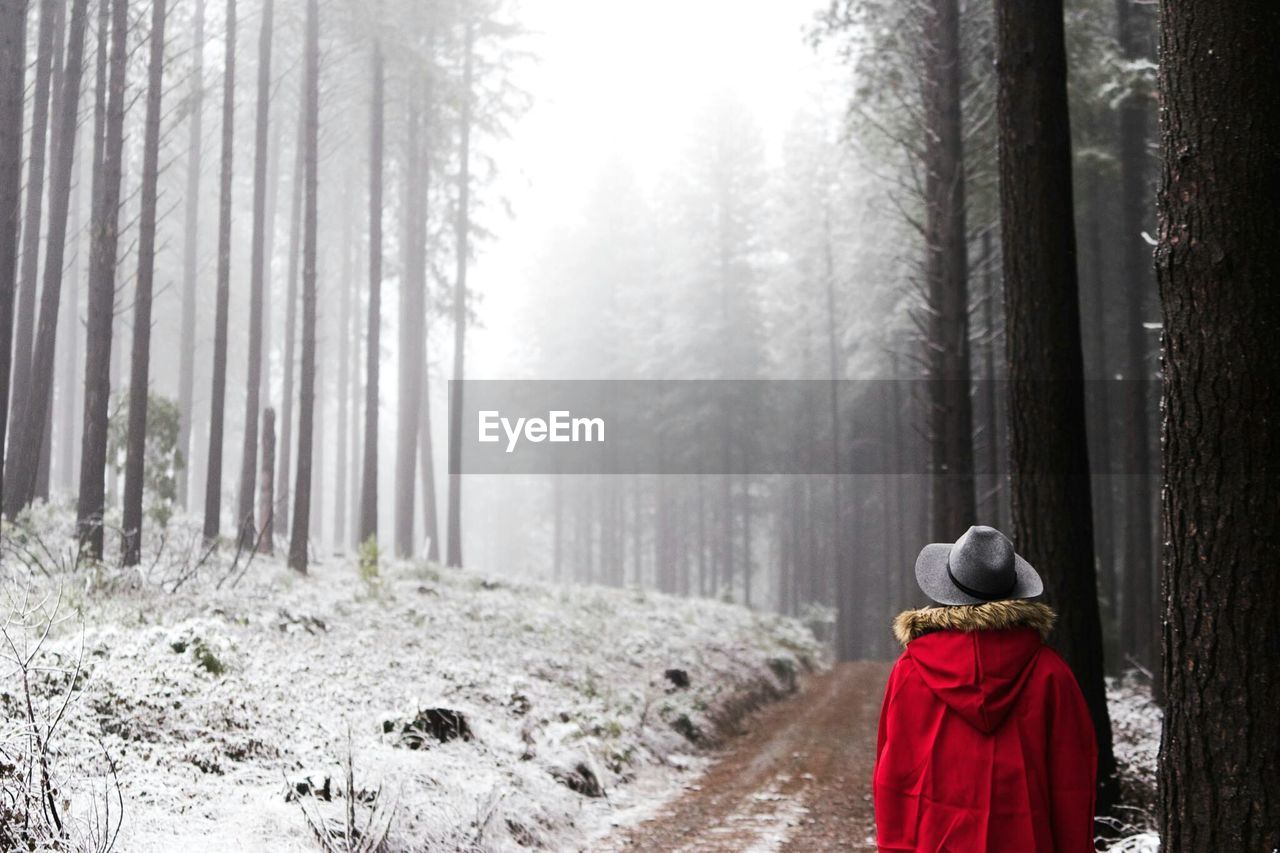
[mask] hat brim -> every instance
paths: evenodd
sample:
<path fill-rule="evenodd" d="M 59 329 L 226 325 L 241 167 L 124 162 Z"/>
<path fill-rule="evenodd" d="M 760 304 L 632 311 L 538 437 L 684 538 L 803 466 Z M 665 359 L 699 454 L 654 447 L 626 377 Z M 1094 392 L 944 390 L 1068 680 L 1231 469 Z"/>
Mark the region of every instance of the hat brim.
<path fill-rule="evenodd" d="M 1033 598 L 1043 594 L 1043 582 L 1033 567 L 1019 555 L 1014 555 L 1016 580 L 1014 587 L 1009 593 L 996 599 L 979 598 L 964 592 L 952 581 L 948 572 L 948 559 L 953 543 L 933 543 L 925 546 L 918 556 L 915 567 L 915 576 L 920 589 L 934 602 L 945 605 L 966 605 L 983 604 L 993 600 L 1012 600 Z"/>

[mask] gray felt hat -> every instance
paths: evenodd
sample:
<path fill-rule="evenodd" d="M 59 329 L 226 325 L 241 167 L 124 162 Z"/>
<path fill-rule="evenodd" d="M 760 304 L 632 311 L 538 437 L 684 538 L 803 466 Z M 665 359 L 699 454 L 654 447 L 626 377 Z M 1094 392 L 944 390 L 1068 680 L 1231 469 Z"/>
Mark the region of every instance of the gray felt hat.
<path fill-rule="evenodd" d="M 919 554 L 915 567 L 916 579 L 923 592 L 935 602 L 945 605 L 969 605 L 1001 600 L 1033 598 L 1043 593 L 1042 580 L 1032 566 L 1015 552 L 1012 542 L 1001 531 L 985 526 L 972 526 L 954 543 L 937 543 L 926 545 Z"/>

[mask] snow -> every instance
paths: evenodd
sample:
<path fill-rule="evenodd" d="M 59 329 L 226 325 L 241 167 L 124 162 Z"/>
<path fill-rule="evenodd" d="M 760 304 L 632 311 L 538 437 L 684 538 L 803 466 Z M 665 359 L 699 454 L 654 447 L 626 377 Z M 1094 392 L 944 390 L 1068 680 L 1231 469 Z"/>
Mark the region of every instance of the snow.
<path fill-rule="evenodd" d="M 708 600 L 684 600 L 641 591 L 528 583 L 384 558 L 379 576 L 363 580 L 353 557 L 324 557 L 303 579 L 274 558 L 256 557 L 235 585 L 231 547 L 204 559 L 192 520 L 174 521 L 163 541 L 153 536 L 141 571 L 70 567 L 67 516 L 47 511 L 38 524 L 44 557 L 15 560 L 16 546 L 7 543 L 2 579 L 10 614 L 31 611 L 25 627 L 12 617 L 6 631 L 31 649 L 56 601 L 59 620 L 39 653 L 45 667 L 83 670 L 56 738 L 56 771 L 72 818 L 87 827 L 111 784 L 105 753 L 114 761 L 126 810 L 118 849 L 134 851 L 315 850 L 301 807 L 285 794 L 300 782 L 341 789 L 348 737 L 362 821 L 378 789 L 384 808 L 394 805 L 390 849 L 510 850 L 526 846 L 569 849 L 650 813 L 704 765 L 700 748 L 673 726 L 713 739 L 731 698 L 762 689 L 782 691 L 780 674 L 820 662 L 821 652 L 809 631 L 793 620 Z M 409 749 L 399 743 L 399 727 L 426 708 L 449 708 L 463 713 L 475 737 Z M 584 797 L 555 778 L 582 765 L 603 784 L 604 797 Z M 70 677 L 36 684 L 38 713 L 53 715 Z M 304 797 L 309 810 L 336 819 L 347 806 L 335 795 L 331 803 Z M 0 662 L 0 691 L 18 691 L 14 668 Z M 664 675 L 670 667 L 688 671 L 690 687 L 677 690 Z M 177 583 L 202 558 L 197 575 Z"/>
<path fill-rule="evenodd" d="M 1107 848 L 1112 853 L 1156 853 L 1159 849 L 1159 839 L 1155 832 L 1157 778 L 1156 773 L 1162 717 L 1161 709 L 1152 699 L 1148 679 L 1139 672 L 1129 671 L 1119 678 L 1108 679 L 1107 692 L 1108 706 L 1112 724 L 1113 744 L 1120 780 L 1122 801 L 1126 803 L 1117 822 L 1120 839 Z"/>

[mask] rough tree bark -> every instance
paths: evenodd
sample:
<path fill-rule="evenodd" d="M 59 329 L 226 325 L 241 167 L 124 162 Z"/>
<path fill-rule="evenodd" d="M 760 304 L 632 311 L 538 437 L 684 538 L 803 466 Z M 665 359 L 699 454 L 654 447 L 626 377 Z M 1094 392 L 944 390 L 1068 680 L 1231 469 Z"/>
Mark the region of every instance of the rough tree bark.
<path fill-rule="evenodd" d="M 8 405 L 11 370 L 13 322 L 18 256 L 18 243 L 21 209 L 21 177 L 26 56 L 26 0 L 0 0 L 0 448 L 4 445 L 8 428 Z M 5 494 L 3 456 L 0 452 L 0 502 Z"/>
<path fill-rule="evenodd" d="M 153 0 L 150 35 L 149 77 L 144 134 L 144 152 L 138 250 L 138 269 L 135 297 L 122 527 L 123 531 L 122 562 L 124 566 L 137 566 L 141 559 L 141 538 L 150 356 L 151 321 L 155 256 L 159 154 L 164 59 L 166 0 Z"/>
<path fill-rule="evenodd" d="M 190 118 L 187 153 L 186 194 L 185 198 L 181 322 L 181 340 L 185 344 L 179 348 L 179 429 L 178 448 L 187 462 L 178 475 L 178 502 L 189 510 L 189 477 L 192 443 L 193 404 L 198 254 L 198 229 L 200 206 L 204 91 L 203 64 L 205 0 L 196 0 L 194 13 L 190 103 Z"/>
<path fill-rule="evenodd" d="M 56 342 L 74 157 L 80 84 L 82 76 L 84 36 L 87 13 L 87 0 L 80 0 L 73 6 L 65 73 L 58 114 L 54 116 L 53 136 L 54 144 L 49 187 L 49 216 L 45 265 L 35 346 L 32 356 L 30 391 L 10 442 L 10 480 L 5 495 L 5 512 L 11 517 L 20 509 L 31 502 L 35 492 L 43 441 L 47 431 L 55 369 Z M 15 457 L 14 452 L 25 448 L 27 452 Z"/>
<path fill-rule="evenodd" d="M 1098 812 L 1106 815 L 1115 801 L 1117 790 L 1110 724 L 1105 697 L 1102 641 L 1096 584 L 1072 197 L 1072 170 L 1062 3 L 1056 0 L 1035 4 L 996 0 L 1000 183 L 1009 391 L 1009 437 L 1014 535 L 1020 552 L 1042 573 L 1047 598 L 1060 614 L 1054 642 L 1074 671 L 1093 717 L 1098 741 Z"/>
<path fill-rule="evenodd" d="M 372 538 L 376 540 L 378 507 L 377 493 L 378 475 L 378 424 L 381 286 L 382 282 L 382 202 L 384 127 L 385 75 L 384 60 L 380 43 L 375 41 L 372 58 L 372 91 L 370 119 L 369 238 L 369 295 L 366 343 L 366 374 L 361 501 L 359 539 L 362 544 Z"/>
<path fill-rule="evenodd" d="M 38 266 L 43 208 L 43 187 L 48 136 L 51 82 L 55 39 L 61 40 L 59 0 L 41 0 L 37 38 L 34 87 L 32 97 L 32 117 L 25 204 L 22 225 L 22 244 L 21 269 L 15 332 L 13 344 L 11 418 L 16 422 L 25 408 L 29 391 L 36 304 L 38 293 Z"/>
<path fill-rule="evenodd" d="M 297 472 L 294 493 L 294 506 L 288 562 L 292 569 L 303 574 L 307 572 L 311 498 L 313 419 L 315 406 L 316 316 L 317 199 L 319 74 L 319 13 L 318 0 L 308 0 L 306 18 L 303 119 L 304 175 L 303 245 L 302 268 L 302 345 L 300 377 Z"/>
<path fill-rule="evenodd" d="M 965 202 L 965 180 L 961 93 L 962 62 L 960 44 L 958 0 L 932 0 L 925 26 L 927 46 L 924 86 L 925 146 L 925 268 L 928 387 L 930 399 L 929 431 L 932 475 L 930 523 L 934 541 L 952 541 L 967 529 L 976 517 L 968 320 L 968 268 Z"/>
<path fill-rule="evenodd" d="M 236 0 L 226 0 L 226 24 L 220 180 L 219 221 L 214 347 L 210 402 L 209 437 L 207 463 L 203 534 L 206 541 L 214 541 L 219 536 L 221 509 L 229 299 L 230 279 L 230 256 L 234 146 L 236 13 Z"/>
<path fill-rule="evenodd" d="M 101 560 L 103 552 L 103 516 L 105 505 L 105 477 L 109 416 L 110 380 L 120 188 L 122 165 L 122 132 L 126 37 L 124 21 L 128 18 L 124 0 L 101 0 L 98 21 L 98 43 L 93 181 L 91 211 L 83 417 L 77 520 L 80 547 L 86 556 Z"/>
<path fill-rule="evenodd" d="M 1161 9 L 1162 172 L 1156 266 L 1164 327 L 1163 430 L 1164 623 L 1163 662 L 1166 696 L 1159 769 L 1163 850 L 1173 851 L 1271 851 L 1280 847 L 1279 728 L 1275 722 L 1280 700 L 1280 384 L 1280 210 L 1275 201 L 1280 182 L 1280 89 L 1275 85 L 1280 6 L 1269 0 L 1240 0 L 1225 11 L 1208 0 L 1162 0 Z"/>
<path fill-rule="evenodd" d="M 245 415 L 240 479 L 237 512 L 239 548 L 252 548 L 256 537 L 254 503 L 258 456 L 258 420 L 262 378 L 264 276 L 267 264 L 265 249 L 269 114 L 271 87 L 271 62 L 274 0 L 264 0 L 259 45 L 258 81 L 253 194 L 253 229 L 251 242 L 250 293 Z"/>
<path fill-rule="evenodd" d="M 451 567 L 462 567 L 461 528 L 461 443 L 465 341 L 467 310 L 467 274 L 469 249 L 470 140 L 472 113 L 473 59 L 475 31 L 474 22 L 468 17 L 464 30 L 464 59 L 459 151 L 458 202 L 456 224 L 456 270 L 454 300 L 454 335 L 453 380 L 450 390 L 449 471 L 447 565 Z"/>

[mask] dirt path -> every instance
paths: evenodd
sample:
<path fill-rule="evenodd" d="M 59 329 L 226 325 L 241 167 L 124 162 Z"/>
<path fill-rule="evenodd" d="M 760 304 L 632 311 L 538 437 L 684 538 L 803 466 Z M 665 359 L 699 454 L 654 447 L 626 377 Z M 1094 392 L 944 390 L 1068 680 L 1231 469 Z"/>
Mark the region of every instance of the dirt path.
<path fill-rule="evenodd" d="M 797 851 L 869 849 L 873 819 L 870 786 L 878 712 L 889 665 L 859 662 L 836 665 L 830 672 L 809 679 L 801 692 L 785 701 L 769 706 L 743 723 L 744 735 L 730 742 L 723 756 L 680 796 L 653 817 L 611 840 L 606 849 L 657 851 Z"/>

